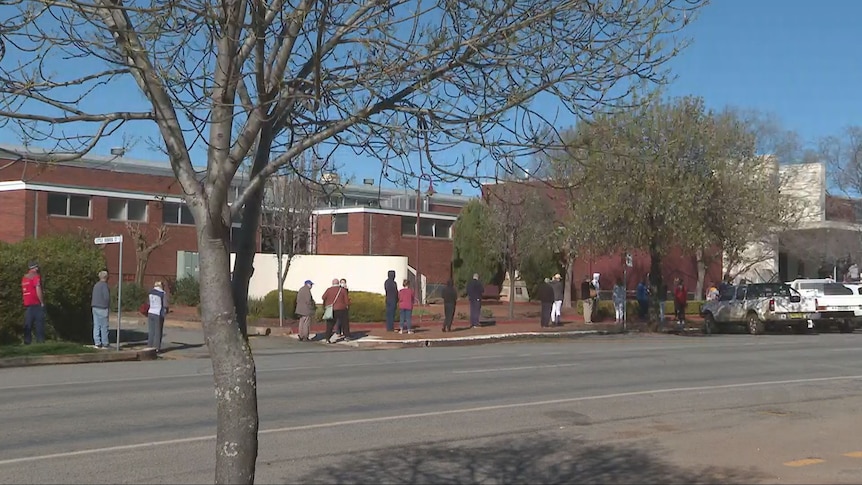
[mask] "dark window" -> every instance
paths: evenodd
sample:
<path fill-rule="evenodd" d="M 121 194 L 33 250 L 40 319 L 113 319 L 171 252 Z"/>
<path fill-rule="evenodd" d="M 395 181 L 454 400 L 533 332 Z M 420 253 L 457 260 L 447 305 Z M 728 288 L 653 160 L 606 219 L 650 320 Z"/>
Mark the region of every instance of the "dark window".
<path fill-rule="evenodd" d="M 182 203 L 165 202 L 163 205 L 163 223 L 167 224 L 171 224 L 194 225 L 194 220 L 190 211 L 186 205 Z"/>
<path fill-rule="evenodd" d="M 748 292 L 746 296 L 747 299 L 751 300 L 759 298 L 784 297 L 790 297 L 790 287 L 783 284 L 754 284 L 748 286 Z"/>
<path fill-rule="evenodd" d="M 130 221 L 145 222 L 147 219 L 147 201 L 139 200 L 109 199 L 108 204 L 108 216 L 109 220 L 122 221 Z"/>
<path fill-rule="evenodd" d="M 437 220 L 435 227 L 435 237 L 438 238 L 450 239 L 452 237 L 451 228 L 452 230 L 453 221 L 447 221 Z"/>
<path fill-rule="evenodd" d="M 732 300 L 736 290 L 736 287 L 732 286 L 726 286 L 720 293 L 719 297 L 719 301 L 728 301 Z"/>
<path fill-rule="evenodd" d="M 348 214 L 333 214 L 332 219 L 332 234 L 341 234 L 348 233 Z"/>
<path fill-rule="evenodd" d="M 401 216 L 401 232 L 402 236 L 416 236 L 416 217 Z"/>
<path fill-rule="evenodd" d="M 90 218 L 90 197 L 77 195 L 48 193 L 48 214 L 53 215 L 75 217 Z"/>
<path fill-rule="evenodd" d="M 434 236 L 434 231 L 435 221 L 428 219 L 420 219 L 419 230 L 419 236 L 432 237 Z"/>

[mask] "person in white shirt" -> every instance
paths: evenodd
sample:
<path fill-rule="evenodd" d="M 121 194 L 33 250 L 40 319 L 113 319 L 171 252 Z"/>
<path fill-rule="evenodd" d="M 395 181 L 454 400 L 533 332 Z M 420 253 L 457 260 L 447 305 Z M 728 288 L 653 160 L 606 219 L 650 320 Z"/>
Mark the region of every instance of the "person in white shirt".
<path fill-rule="evenodd" d="M 164 321 L 168 308 L 168 303 L 167 296 L 160 281 L 156 281 L 153 288 L 148 294 L 148 317 L 147 321 L 148 325 L 148 348 L 155 349 L 157 353 L 161 351 L 161 342 L 162 338 Z"/>

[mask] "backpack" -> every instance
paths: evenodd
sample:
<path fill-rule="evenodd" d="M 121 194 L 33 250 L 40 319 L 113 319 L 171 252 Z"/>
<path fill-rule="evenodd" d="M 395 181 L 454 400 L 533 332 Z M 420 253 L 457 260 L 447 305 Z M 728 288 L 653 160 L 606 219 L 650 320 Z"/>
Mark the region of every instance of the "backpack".
<path fill-rule="evenodd" d="M 148 314 L 149 309 L 149 305 L 146 301 L 144 304 L 143 302 L 139 308 L 139 312 L 144 316 L 147 316 Z"/>

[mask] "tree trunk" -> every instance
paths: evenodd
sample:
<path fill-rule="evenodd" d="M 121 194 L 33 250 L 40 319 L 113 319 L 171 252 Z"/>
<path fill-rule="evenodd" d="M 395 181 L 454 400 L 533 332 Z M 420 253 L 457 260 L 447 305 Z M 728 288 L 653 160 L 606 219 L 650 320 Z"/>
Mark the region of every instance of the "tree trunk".
<path fill-rule="evenodd" d="M 650 268 L 649 281 L 650 289 L 653 291 L 651 301 L 649 313 L 649 321 L 651 325 L 657 325 L 659 318 L 659 305 L 663 304 L 659 299 L 658 290 L 662 285 L 663 281 L 662 268 L 662 256 L 656 245 L 650 245 Z"/>
<path fill-rule="evenodd" d="M 572 308 L 572 285 L 574 258 L 570 256 L 566 258 L 565 268 L 564 291 L 564 295 L 562 305 L 562 307 L 568 309 Z"/>
<path fill-rule="evenodd" d="M 706 271 L 707 270 L 704 250 L 699 248 L 696 252 L 697 279 L 695 291 L 695 300 L 703 299 Z"/>
<path fill-rule="evenodd" d="M 236 316 L 239 328 L 243 336 L 247 336 L 248 292 L 251 278 L 254 270 L 253 262 L 256 251 L 256 244 L 264 192 L 261 187 L 250 196 L 242 210 L 242 218 L 240 231 L 236 242 L 237 248 L 234 264 L 231 284 L 232 294 L 236 307 Z M 251 172 L 251 177 L 255 176 L 265 167 L 269 160 L 271 145 L 271 132 L 266 124 L 261 133 Z"/>
<path fill-rule="evenodd" d="M 215 484 L 253 484 L 258 445 L 257 436 L 259 423 L 257 405 L 255 364 L 248 342 L 238 326 L 234 304 L 230 289 L 230 258 L 227 237 L 215 238 L 208 234 L 214 232 L 208 223 L 199 224 L 198 241 L 200 256 L 201 314 L 205 338 L 212 362 L 217 408 L 216 465 Z"/>
<path fill-rule="evenodd" d="M 145 271 L 148 261 L 149 255 L 139 255 L 137 259 L 136 263 L 135 284 L 139 286 L 143 287 L 143 279 Z"/>

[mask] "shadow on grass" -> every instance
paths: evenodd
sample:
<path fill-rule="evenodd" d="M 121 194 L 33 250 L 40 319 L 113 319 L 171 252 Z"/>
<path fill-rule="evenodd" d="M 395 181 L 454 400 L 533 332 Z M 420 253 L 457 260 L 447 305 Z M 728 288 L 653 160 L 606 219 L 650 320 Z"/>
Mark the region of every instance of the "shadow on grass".
<path fill-rule="evenodd" d="M 383 484 L 388 483 L 442 484 L 492 483 L 497 484 L 564 484 L 704 484 L 755 483 L 764 477 L 753 471 L 713 467 L 683 468 L 669 462 L 654 450 L 629 444 L 594 444 L 578 440 L 570 440 L 532 434 L 511 439 L 476 440 L 467 444 L 454 444 L 443 442 L 434 444 L 381 449 L 352 454 L 345 459 L 332 457 L 337 461 L 300 478 L 297 483 Z"/>
<path fill-rule="evenodd" d="M 17 357 L 35 355 L 62 355 L 86 353 L 92 353 L 98 350 L 87 347 L 79 343 L 60 341 L 48 341 L 43 343 L 34 343 L 30 345 L 18 344 L 0 346 L 0 358 Z"/>

